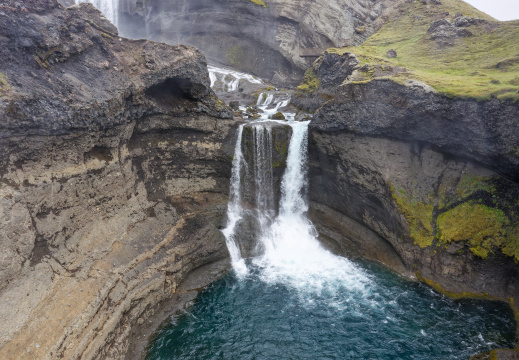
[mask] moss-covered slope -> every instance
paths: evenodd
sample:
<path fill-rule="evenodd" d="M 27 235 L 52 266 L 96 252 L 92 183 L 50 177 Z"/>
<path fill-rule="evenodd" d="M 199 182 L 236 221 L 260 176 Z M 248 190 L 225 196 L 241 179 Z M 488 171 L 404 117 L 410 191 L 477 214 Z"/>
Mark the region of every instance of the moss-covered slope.
<path fill-rule="evenodd" d="M 460 0 L 442 0 L 438 1 L 405 1 L 395 8 L 390 20 L 376 33 L 360 46 L 328 50 L 340 53 L 350 52 L 358 55 L 362 67 L 354 80 L 359 81 L 368 81 L 374 77 L 381 77 L 387 76 L 398 82 L 404 82 L 408 79 L 415 79 L 427 83 L 440 93 L 450 96 L 486 99 L 495 96 L 501 99 L 519 100 L 519 21 L 499 22 Z M 396 66 L 400 71 L 383 72 L 378 76 L 375 70 L 386 69 L 393 70 Z M 388 50 L 396 50 L 396 57 L 388 57 Z"/>

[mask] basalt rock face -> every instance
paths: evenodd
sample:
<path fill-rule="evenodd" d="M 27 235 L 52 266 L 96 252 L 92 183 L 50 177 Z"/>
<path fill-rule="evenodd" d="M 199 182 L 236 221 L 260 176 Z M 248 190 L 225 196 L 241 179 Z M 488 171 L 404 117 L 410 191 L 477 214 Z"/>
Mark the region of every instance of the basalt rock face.
<path fill-rule="evenodd" d="M 194 48 L 123 39 L 117 35 L 117 30 L 88 3 L 65 9 L 54 0 L 36 1 L 6 0 L 0 6 L 0 243 L 2 250 L 0 261 L 0 353 L 1 359 L 100 358 L 125 358 L 130 341 L 135 351 L 129 358 L 138 357 L 137 337 L 162 302 L 189 300 L 194 289 L 212 280 L 228 266 L 228 255 L 221 232 L 226 206 L 236 125 L 228 108 L 218 100 L 210 88 L 205 57 Z M 182 282 L 193 273 L 197 273 L 195 281 Z"/>
<path fill-rule="evenodd" d="M 308 64 L 305 59 L 300 57 L 301 49 L 317 49 L 317 53 L 329 47 L 359 44 L 380 27 L 386 18 L 385 12 L 395 1 L 349 0 L 345 1 L 285 0 L 268 0 L 255 2 L 248 0 L 154 0 L 148 1 L 122 0 L 120 10 L 120 30 L 125 35 L 136 38 L 148 38 L 169 43 L 184 43 L 193 45 L 203 50 L 209 59 L 262 77 L 277 83 L 294 84 L 299 82 Z"/>
<path fill-rule="evenodd" d="M 320 100 L 321 106 L 310 126 L 310 184 L 311 216 L 326 243 L 339 252 L 372 258 L 410 276 L 416 273 L 433 286 L 454 293 L 485 293 L 504 299 L 519 298 L 519 268 L 517 264 L 519 236 L 519 154 L 516 149 L 519 142 L 519 104 L 495 99 L 487 101 L 449 98 L 438 94 L 424 84 L 408 81 L 405 85 L 389 80 L 351 81 L 352 71 L 335 90 L 331 101 Z"/>

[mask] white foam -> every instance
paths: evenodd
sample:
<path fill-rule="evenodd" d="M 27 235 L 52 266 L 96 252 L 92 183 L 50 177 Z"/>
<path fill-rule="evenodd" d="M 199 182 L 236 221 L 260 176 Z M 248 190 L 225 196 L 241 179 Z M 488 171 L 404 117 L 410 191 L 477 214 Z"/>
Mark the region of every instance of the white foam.
<path fill-rule="evenodd" d="M 217 81 L 222 81 L 224 89 L 228 92 L 233 92 L 238 90 L 239 84 L 241 80 L 247 81 L 254 84 L 262 84 L 263 82 L 259 79 L 249 74 L 244 73 L 228 69 L 213 66 L 209 65 L 208 68 L 209 74 L 211 81 L 211 87 L 215 86 Z"/>
<path fill-rule="evenodd" d="M 308 130 L 309 121 L 304 122 L 289 122 L 293 132 L 288 151 L 287 166 L 282 181 L 280 207 L 279 215 L 270 228 L 259 239 L 265 249 L 264 254 L 254 259 L 254 264 L 262 268 L 261 278 L 268 283 L 282 283 L 305 292 L 322 294 L 327 293 L 335 293 L 339 288 L 354 291 L 365 292 L 369 278 L 349 260 L 335 255 L 323 248 L 317 238 L 317 232 L 314 226 L 306 217 L 308 206 L 305 195 L 307 186 L 306 173 Z"/>

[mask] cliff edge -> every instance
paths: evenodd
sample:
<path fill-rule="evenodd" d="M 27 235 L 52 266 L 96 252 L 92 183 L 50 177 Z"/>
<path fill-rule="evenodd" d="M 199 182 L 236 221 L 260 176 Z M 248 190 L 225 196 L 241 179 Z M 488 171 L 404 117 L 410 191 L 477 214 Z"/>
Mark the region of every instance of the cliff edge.
<path fill-rule="evenodd" d="M 157 305 L 168 301 L 178 305 L 194 298 L 198 288 L 213 280 L 229 266 L 225 240 L 219 230 L 226 208 L 232 149 L 227 148 L 235 135 L 236 124 L 230 111 L 211 91 L 205 57 L 195 48 L 161 44 L 143 40 L 135 41 L 119 37 L 116 29 L 89 3 L 64 9 L 56 0 L 6 0 L 0 6 L 0 243 L 2 250 L 0 261 L 0 355 L 1 359 L 108 358 L 133 358 L 140 355 L 139 340 L 146 340 L 146 326 L 153 323 L 153 314 L 160 309 L 160 321 L 168 315 Z"/>

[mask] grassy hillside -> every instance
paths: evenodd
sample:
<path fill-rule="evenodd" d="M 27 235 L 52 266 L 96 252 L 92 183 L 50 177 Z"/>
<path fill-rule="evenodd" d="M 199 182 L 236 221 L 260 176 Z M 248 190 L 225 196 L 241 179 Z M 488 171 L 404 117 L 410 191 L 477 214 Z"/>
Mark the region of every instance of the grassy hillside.
<path fill-rule="evenodd" d="M 398 82 L 403 82 L 407 79 L 414 79 L 422 81 L 432 86 L 435 90 L 448 96 L 487 99 L 493 96 L 503 99 L 511 99 L 515 101 L 519 99 L 519 21 L 500 22 L 459 0 L 441 0 L 441 4 L 425 4 L 420 0 L 408 0 L 396 7 L 391 19 L 376 33 L 360 46 L 328 50 L 337 53 L 352 52 L 358 56 L 361 64 L 369 64 L 379 68 L 403 67 L 407 71 L 397 71 L 389 77 Z M 452 23 L 457 12 L 469 17 L 475 17 L 485 20 L 464 28 L 470 32 L 472 36 L 452 38 L 449 46 L 434 40 L 428 30 L 433 22 L 440 19 L 447 19 Z M 364 69 L 365 74 L 360 80 L 369 81 L 377 71 L 368 65 Z M 396 50 L 397 58 L 389 58 L 385 55 L 390 48 Z"/>

